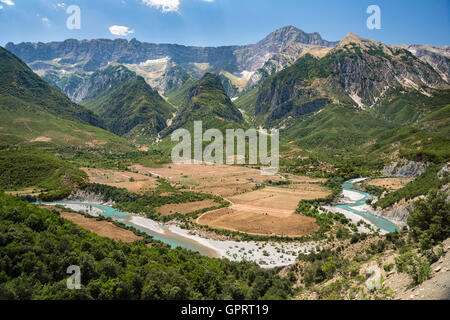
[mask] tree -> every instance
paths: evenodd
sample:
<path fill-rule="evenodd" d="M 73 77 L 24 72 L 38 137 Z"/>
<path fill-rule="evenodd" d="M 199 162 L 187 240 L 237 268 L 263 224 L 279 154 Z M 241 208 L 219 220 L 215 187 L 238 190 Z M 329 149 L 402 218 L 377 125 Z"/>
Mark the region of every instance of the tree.
<path fill-rule="evenodd" d="M 414 204 L 414 210 L 408 219 L 408 225 L 411 227 L 413 236 L 417 239 L 430 242 L 432 244 L 444 240 L 450 236 L 450 204 L 447 200 L 444 192 L 433 190 L 428 195 L 426 199 L 417 200 Z"/>

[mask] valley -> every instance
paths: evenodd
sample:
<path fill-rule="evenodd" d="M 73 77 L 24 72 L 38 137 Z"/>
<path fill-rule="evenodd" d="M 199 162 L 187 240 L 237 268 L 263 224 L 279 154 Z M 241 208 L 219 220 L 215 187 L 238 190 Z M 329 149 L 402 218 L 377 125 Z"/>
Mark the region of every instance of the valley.
<path fill-rule="evenodd" d="M 70 40 L 47 43 L 8 43 L 0 52 L 0 299 L 78 298 L 107 299 L 408 299 L 412 287 L 429 287 L 434 277 L 450 287 L 448 259 L 450 176 L 450 96 L 448 47 L 409 45 L 389 45 L 349 33 L 339 41 L 326 41 L 317 33 L 307 33 L 291 25 L 274 31 L 255 44 L 223 47 L 200 47 L 150 43 L 121 39 Z M 202 120 L 203 130 L 251 129 L 276 128 L 280 134 L 280 161 L 277 174 L 261 175 L 262 161 L 249 165 L 250 140 L 244 138 L 245 164 L 172 163 L 172 133 L 181 128 L 193 135 L 194 122 Z M 70 261 L 86 271 L 82 291 L 67 293 L 62 285 L 65 270 L 54 261 Z M 21 282 L 33 288 L 24 293 Z"/>

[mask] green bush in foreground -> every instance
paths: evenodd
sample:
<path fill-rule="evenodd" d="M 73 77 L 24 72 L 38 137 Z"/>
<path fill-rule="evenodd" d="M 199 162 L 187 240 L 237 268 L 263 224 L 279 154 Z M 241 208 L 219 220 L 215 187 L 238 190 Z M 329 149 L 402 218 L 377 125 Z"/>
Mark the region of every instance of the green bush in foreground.
<path fill-rule="evenodd" d="M 415 286 L 421 284 L 431 276 L 431 270 L 430 263 L 427 259 L 416 254 L 411 252 L 407 252 L 400 255 L 396 260 L 397 271 L 406 273 L 412 277 L 413 281 L 412 286 Z"/>
<path fill-rule="evenodd" d="M 414 203 L 414 209 L 407 222 L 411 229 L 414 238 L 422 241 L 422 243 L 429 242 L 429 247 L 437 242 L 442 241 L 450 237 L 450 204 L 446 199 L 447 195 L 443 192 L 439 192 L 436 190 L 429 193 L 427 199 L 423 199 L 419 200 Z"/>

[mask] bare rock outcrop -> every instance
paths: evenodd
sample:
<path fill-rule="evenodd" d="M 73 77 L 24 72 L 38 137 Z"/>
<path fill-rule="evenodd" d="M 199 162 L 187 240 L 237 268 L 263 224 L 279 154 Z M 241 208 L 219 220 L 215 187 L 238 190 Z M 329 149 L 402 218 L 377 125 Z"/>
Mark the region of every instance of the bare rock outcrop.
<path fill-rule="evenodd" d="M 419 176 L 425 172 L 430 165 L 429 163 L 425 163 L 413 161 L 409 161 L 405 159 L 390 164 L 385 166 L 382 170 L 382 174 L 385 176 L 404 177 L 414 178 Z"/>

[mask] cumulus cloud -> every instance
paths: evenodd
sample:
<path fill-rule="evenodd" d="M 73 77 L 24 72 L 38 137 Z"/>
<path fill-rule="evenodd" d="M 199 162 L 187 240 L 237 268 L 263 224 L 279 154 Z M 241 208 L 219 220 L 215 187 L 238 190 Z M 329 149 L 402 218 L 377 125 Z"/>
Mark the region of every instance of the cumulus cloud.
<path fill-rule="evenodd" d="M 12 6 L 14 5 L 14 2 L 11 0 L 0 0 L 0 2 L 7 5 Z"/>
<path fill-rule="evenodd" d="M 134 30 L 131 30 L 129 27 L 123 26 L 114 25 L 114 26 L 109 27 L 109 32 L 110 30 L 111 34 L 118 36 L 126 36 L 134 33 Z"/>
<path fill-rule="evenodd" d="M 179 8 L 180 2 L 180 0 L 142 0 L 143 3 L 148 6 L 156 8 L 165 13 L 168 12 L 177 12 Z"/>

